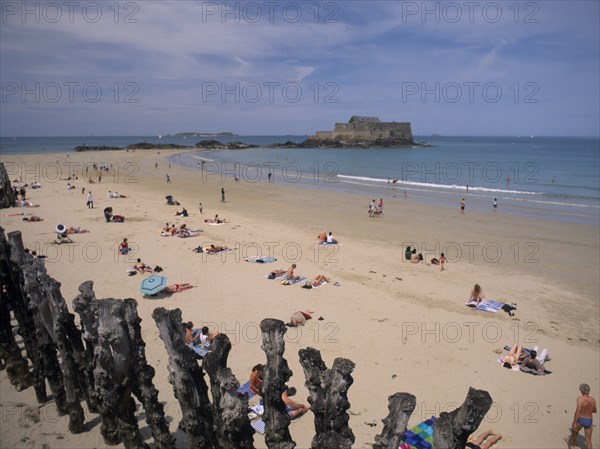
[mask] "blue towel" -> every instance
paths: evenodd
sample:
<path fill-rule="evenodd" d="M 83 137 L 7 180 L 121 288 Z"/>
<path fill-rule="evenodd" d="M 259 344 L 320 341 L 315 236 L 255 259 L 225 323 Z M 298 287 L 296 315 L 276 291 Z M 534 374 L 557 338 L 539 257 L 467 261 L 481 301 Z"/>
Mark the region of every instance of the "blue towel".
<path fill-rule="evenodd" d="M 264 434 L 265 432 L 265 422 L 261 419 L 259 420 L 258 420 L 251 422 L 251 426 L 257 431 L 261 434 Z"/>
<path fill-rule="evenodd" d="M 201 346 L 199 346 L 188 344 L 188 348 L 189 347 L 199 356 L 203 358 L 209 351 L 205 348 Z"/>
<path fill-rule="evenodd" d="M 252 399 L 251 398 L 256 395 L 250 390 L 250 381 L 247 381 L 246 383 L 239 387 L 236 391 L 240 394 L 242 395 L 247 393 L 248 395 L 248 399 Z"/>

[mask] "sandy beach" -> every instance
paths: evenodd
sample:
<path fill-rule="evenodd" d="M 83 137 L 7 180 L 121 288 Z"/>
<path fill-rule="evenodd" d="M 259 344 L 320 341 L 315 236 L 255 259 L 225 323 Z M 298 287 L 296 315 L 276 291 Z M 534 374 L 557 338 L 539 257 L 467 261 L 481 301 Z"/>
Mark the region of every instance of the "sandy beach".
<path fill-rule="evenodd" d="M 327 190 L 317 183 L 312 189 L 281 183 L 234 181 L 232 174 L 224 183 L 219 175 L 203 176 L 200 170 L 168 165 L 167 157 L 176 152 L 150 150 L 64 154 L 55 154 L 5 155 L 1 157 L 13 179 L 42 183 L 42 189 L 28 190 L 29 200 L 41 207 L 2 209 L 1 225 L 8 232 L 21 229 L 25 246 L 47 256 L 47 271 L 62 284 L 62 294 L 70 305 L 82 282 L 92 279 L 97 298 L 136 298 L 149 362 L 156 370 L 155 382 L 180 448 L 186 447 L 186 435 L 176 428 L 182 414 L 167 378 L 167 355 L 151 314 L 156 307 L 181 308 L 184 320 L 228 334 L 233 344 L 228 364 L 242 384 L 248 379 L 251 367 L 264 361 L 259 324 L 264 317 L 286 320 L 297 310 L 314 310 L 314 319 L 301 328 L 287 330 L 286 357 L 294 374 L 289 383 L 298 389 L 297 401 L 306 403 L 307 393 L 297 351 L 308 346 L 318 348 L 329 367 L 336 357 L 348 358 L 356 364 L 349 395 L 356 448 L 369 448 L 387 413 L 387 397 L 402 390 L 417 396 L 417 407 L 408 426 L 461 405 L 470 386 L 488 391 L 495 402 L 479 430 L 493 429 L 504 435 L 497 448 L 565 448 L 580 383 L 589 383 L 592 397 L 600 393 L 600 307 L 599 303 L 600 237 L 597 226 L 510 216 L 502 213 L 459 211 L 457 195 L 456 208 L 430 207 L 401 197 L 386 201 L 382 218 L 368 218 L 369 197 Z M 40 406 L 38 423 L 27 409 L 38 410 L 33 389 L 15 392 L 4 371 L 0 373 L 1 448 L 105 448 L 96 415 L 85 413 L 89 431 L 78 435 L 69 434 L 67 417 L 57 418 L 53 403 Z M 548 348 L 552 359 L 545 364 L 553 374 L 541 377 L 505 370 L 498 363 L 496 350 L 517 341 L 528 347 Z M 138 291 L 142 275 L 128 276 L 127 271 L 139 256 L 147 265 L 161 265 L 170 283 L 191 283 L 194 288 L 160 300 L 145 299 Z M 515 317 L 472 310 L 464 305 L 475 282 L 481 285 L 487 298 L 518 305 Z M 296 262 L 296 273 L 310 279 L 321 273 L 333 282 L 312 290 L 286 285 L 264 278 L 271 269 L 285 269 Z M 412 264 L 403 259 L 406 244 L 416 245 L 428 261 L 445 249 L 449 262 L 443 272 L 436 265 Z M 308 448 L 314 433 L 311 412 L 292 423 L 290 430 L 298 448 Z M 51 245 L 57 223 L 89 229 L 89 233 L 73 235 L 73 245 Z M 82 167 L 91 162 L 114 164 L 99 183 L 89 184 L 82 179 Z M 161 237 L 160 230 L 168 222 L 203 230 L 197 238 Z M 232 251 L 218 255 L 195 254 L 192 249 L 208 242 L 228 246 Z M 316 235 L 331 230 L 340 243 L 334 246 L 317 246 Z M 102 212 L 109 205 L 127 220 L 123 223 L 105 223 Z M 275 264 L 249 264 L 243 259 L 258 255 L 277 257 Z M 69 165 L 79 177 L 73 190 L 66 190 Z M 206 225 L 203 220 L 217 214 L 229 222 L 219 226 Z M 127 237 L 134 252 L 119 256 L 117 247 Z M 22 222 L 21 212 L 40 215 L 44 222 Z M 171 194 L 182 206 L 166 206 L 164 196 Z M 93 191 L 94 209 L 86 208 L 86 193 Z M 183 205 L 191 213 L 186 219 L 174 215 Z M 147 425 L 139 421 L 147 442 L 152 441 Z M 127 196 L 119 199 L 107 199 L 108 190 Z M 256 447 L 266 447 L 262 435 L 255 434 Z M 593 445 L 600 446 L 600 431 L 594 430 Z M 221 203 L 221 187 L 226 190 L 226 202 Z M 376 428 L 364 424 L 376 420 Z"/>

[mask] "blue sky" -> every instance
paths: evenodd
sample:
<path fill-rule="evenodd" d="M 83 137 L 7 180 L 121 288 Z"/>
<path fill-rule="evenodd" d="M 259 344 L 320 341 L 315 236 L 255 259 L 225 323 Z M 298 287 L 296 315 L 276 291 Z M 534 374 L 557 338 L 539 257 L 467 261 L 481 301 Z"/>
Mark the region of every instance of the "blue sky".
<path fill-rule="evenodd" d="M 204 2 L 186 1 L 92 2 L 80 1 L 73 9 L 61 2 L 39 2 L 3 1 L 0 28 L 0 74 L 2 85 L 0 109 L 0 135 L 5 136 L 119 135 L 153 135 L 187 131 L 210 132 L 228 131 L 254 135 L 305 134 L 331 129 L 336 121 L 346 121 L 353 114 L 378 116 L 384 121 L 411 121 L 414 134 L 474 135 L 599 136 L 600 119 L 600 14 L 598 1 L 481 2 L 471 7 L 469 2 L 355 1 L 321 2 Z"/>

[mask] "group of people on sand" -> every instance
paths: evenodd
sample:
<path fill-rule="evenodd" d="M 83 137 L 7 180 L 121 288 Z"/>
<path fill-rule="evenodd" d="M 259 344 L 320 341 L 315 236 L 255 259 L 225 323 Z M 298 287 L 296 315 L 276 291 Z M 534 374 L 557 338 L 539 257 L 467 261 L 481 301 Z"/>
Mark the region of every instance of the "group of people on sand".
<path fill-rule="evenodd" d="M 534 349 L 525 351 L 522 345 L 515 343 L 511 348 L 508 355 L 501 358 L 501 363 L 504 368 L 514 369 L 518 369 L 521 367 L 527 368 L 533 370 L 538 374 L 544 374 L 544 363 L 548 360 L 550 360 L 548 349 L 545 349 L 538 355 L 539 348 L 535 345 Z"/>
<path fill-rule="evenodd" d="M 193 322 L 189 321 L 190 322 L 184 323 L 186 344 L 194 346 L 201 346 L 209 350 L 214 340 L 219 334 L 219 332 L 210 332 L 208 327 L 204 326 L 200 329 L 195 329 Z"/>
<path fill-rule="evenodd" d="M 290 281 L 297 281 L 301 279 L 301 276 L 295 274 L 294 271 L 297 267 L 297 264 L 293 264 L 286 270 L 282 269 L 278 269 L 274 270 L 269 273 L 268 278 L 273 279 L 278 279 L 283 282 Z M 310 288 L 315 288 L 325 284 L 331 282 L 330 278 L 329 278 L 322 274 L 318 274 L 311 280 L 305 282 L 305 287 Z"/>
<path fill-rule="evenodd" d="M 169 236 L 167 235 L 176 236 L 181 238 L 194 237 L 199 235 L 200 231 L 188 229 L 187 224 L 184 223 L 178 226 L 173 223 L 171 225 L 167 222 L 161 231 L 162 236 Z"/>
<path fill-rule="evenodd" d="M 323 232 L 317 236 L 318 242 L 322 244 L 326 243 L 327 244 L 336 244 L 339 242 L 333 237 L 332 232 L 327 233 Z"/>
<path fill-rule="evenodd" d="M 297 392 L 296 388 L 285 385 L 285 388 L 281 395 L 281 398 L 285 405 L 289 417 L 293 419 L 299 417 L 308 412 L 309 408 L 308 406 L 296 402 L 291 399 Z M 262 402 L 263 392 L 263 378 L 264 364 L 257 364 L 252 369 L 249 380 L 250 386 L 250 391 L 254 394 L 260 396 Z"/>
<path fill-rule="evenodd" d="M 371 203 L 369 205 L 368 213 L 369 217 L 380 217 L 383 213 L 383 200 L 381 197 L 377 203 L 376 203 L 375 199 L 372 199 Z"/>
<path fill-rule="evenodd" d="M 405 260 L 409 261 L 410 263 L 417 264 L 424 261 L 424 257 L 421 253 L 417 253 L 417 248 L 411 248 L 411 246 L 407 246 L 405 252 Z M 440 259 L 433 257 L 430 262 L 433 265 L 440 265 L 440 271 L 444 271 L 447 263 L 447 259 L 444 253 L 440 253 Z"/>
<path fill-rule="evenodd" d="M 120 193 L 116 191 L 113 194 L 113 192 L 109 190 L 107 195 L 107 199 L 113 199 L 126 198 L 126 196 L 121 194 Z"/>

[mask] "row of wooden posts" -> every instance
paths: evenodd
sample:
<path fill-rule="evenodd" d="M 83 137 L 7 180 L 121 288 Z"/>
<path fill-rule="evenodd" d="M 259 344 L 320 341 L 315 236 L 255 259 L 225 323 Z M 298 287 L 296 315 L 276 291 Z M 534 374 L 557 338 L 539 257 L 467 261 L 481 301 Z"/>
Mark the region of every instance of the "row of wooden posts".
<path fill-rule="evenodd" d="M 99 414 L 102 422 L 100 430 L 106 445 L 122 444 L 128 449 L 149 448 L 139 432 L 135 399 L 142 405 L 157 449 L 171 449 L 177 447 L 153 382 L 155 370 L 147 363 L 135 299 L 99 299 L 95 297 L 92 281 L 83 282 L 72 304 L 79 320 L 69 310 L 60 290 L 60 283 L 48 275 L 42 260 L 33 257 L 26 251 L 19 230 L 6 235 L 0 227 L 0 275 L 3 291 L 0 303 L 0 358 L 11 384 L 20 391 L 33 386 L 39 404 L 48 402 L 48 386 L 59 413 L 69 416 L 69 430 L 73 433 L 83 432 L 86 419 L 81 403 L 85 401 L 89 412 Z M 228 336 L 220 333 L 213 343 L 212 349 L 201 362 L 186 344 L 181 311 L 156 308 L 152 315 L 168 355 L 168 373 L 183 416 L 178 426 L 187 436 L 187 444 L 190 449 L 254 449 L 254 432 L 248 416 L 248 396 L 237 393 L 240 383 L 227 365 L 231 344 Z M 354 362 L 338 357 L 328 369 L 318 350 L 310 347 L 299 351 L 300 362 L 304 371 L 314 423 L 313 449 L 350 449 L 356 439 L 349 422 L 348 391 L 353 382 Z M 266 361 L 263 374 L 265 441 L 269 449 L 293 449 L 296 445 L 289 432 L 290 417 L 280 396 L 292 374 L 284 357 L 286 327 L 281 320 L 265 319 L 260 324 Z M 470 388 L 462 406 L 449 413 L 441 413 L 434 425 L 434 448 L 439 449 L 464 449 L 468 436 L 477 429 L 493 401 L 486 391 Z M 389 397 L 389 414 L 383 421 L 383 429 L 373 444 L 374 449 L 398 449 L 401 435 L 406 431 L 408 421 L 416 406 L 416 397 L 408 393 L 396 393 Z M 25 351 L 25 357 L 15 337 L 15 333 L 21 337 Z M 10 310 L 17 324 L 13 329 Z"/>

